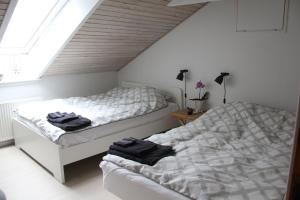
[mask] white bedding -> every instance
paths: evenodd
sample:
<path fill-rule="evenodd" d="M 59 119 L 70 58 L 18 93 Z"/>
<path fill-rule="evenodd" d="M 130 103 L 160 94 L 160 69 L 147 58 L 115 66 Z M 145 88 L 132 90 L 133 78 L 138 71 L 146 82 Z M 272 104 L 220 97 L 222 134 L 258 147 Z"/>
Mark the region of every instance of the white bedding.
<path fill-rule="evenodd" d="M 178 105 L 172 102 L 168 102 L 168 106 L 157 111 L 153 112 L 137 117 L 123 120 L 107 124 L 90 129 L 74 133 L 66 134 L 62 135 L 56 142 L 63 148 L 70 147 L 79 144 L 88 142 L 105 136 L 132 128 L 140 126 L 145 124 L 164 119 L 170 117 L 171 121 L 170 113 L 178 110 Z M 17 117 L 18 122 L 19 121 L 38 134 L 44 136 L 37 127 L 29 121 L 21 118 Z"/>
<path fill-rule="evenodd" d="M 190 199 L 174 191 L 162 186 L 155 182 L 151 180 L 144 177 L 143 175 L 133 172 L 109 162 L 104 161 L 100 163 L 103 173 L 103 185 L 105 189 L 113 193 L 118 196 L 123 200 L 190 200 Z"/>
<path fill-rule="evenodd" d="M 48 113 L 57 112 L 73 112 L 91 120 L 92 122 L 91 128 L 139 116 L 156 111 L 165 107 L 168 105 L 164 97 L 159 91 L 154 88 L 148 87 L 127 88 L 119 87 L 111 90 L 106 93 L 87 97 L 73 97 L 65 99 L 59 99 L 30 103 L 19 107 L 16 112 L 19 118 L 32 124 L 45 136 L 54 142 L 58 143 L 59 138 L 67 132 L 49 123 L 46 118 Z"/>
<path fill-rule="evenodd" d="M 286 190 L 286 184 L 288 175 L 295 117 L 291 114 L 287 112 L 259 105 L 242 102 L 234 102 L 210 110 L 200 118 L 184 126 L 174 129 L 163 134 L 158 134 L 149 138 L 149 140 L 160 144 L 173 146 L 176 152 L 176 156 L 172 156 L 161 159 L 156 165 L 152 166 L 145 165 L 116 156 L 112 155 L 108 155 L 103 158 L 104 162 L 110 162 L 118 166 L 142 175 L 169 189 L 173 190 L 191 199 L 204 200 L 219 200 L 223 199 L 238 200 L 281 200 Z"/>

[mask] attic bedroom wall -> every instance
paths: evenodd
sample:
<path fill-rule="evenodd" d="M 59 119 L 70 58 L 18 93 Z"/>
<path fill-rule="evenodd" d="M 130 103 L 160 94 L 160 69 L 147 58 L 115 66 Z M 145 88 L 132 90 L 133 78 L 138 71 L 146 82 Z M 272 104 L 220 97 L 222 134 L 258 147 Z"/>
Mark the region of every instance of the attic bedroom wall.
<path fill-rule="evenodd" d="M 300 41 L 299 37 L 300 33 L 300 0 L 290 0 L 287 32 L 235 32 L 235 9 L 234 0 L 226 0 L 210 3 L 188 19 L 119 71 L 118 76 L 118 80 L 136 81 L 148 83 L 164 84 L 183 87 L 183 82 L 176 80 L 176 76 L 181 68 L 188 68 L 190 72 L 187 82 L 188 98 L 196 96 L 195 83 L 200 79 L 206 83 L 211 94 L 209 101 L 210 105 L 215 105 L 222 104 L 223 88 L 213 81 L 220 72 L 225 71 L 232 73 L 232 77 L 228 81 L 228 92 L 227 101 L 241 100 L 259 103 L 286 109 L 292 111 L 296 111 L 297 97 L 299 95 L 300 77 Z"/>
<path fill-rule="evenodd" d="M 40 97 L 44 99 L 59 98 L 63 97 L 78 96 L 86 96 L 90 95 L 97 94 L 104 92 L 116 86 L 117 82 L 117 72 L 103 72 L 101 73 L 95 73 L 72 75 L 68 75 L 52 76 L 44 77 L 40 80 L 26 83 L 12 84 L 0 84 L 0 103 L 7 102 L 16 101 L 24 99 Z"/>

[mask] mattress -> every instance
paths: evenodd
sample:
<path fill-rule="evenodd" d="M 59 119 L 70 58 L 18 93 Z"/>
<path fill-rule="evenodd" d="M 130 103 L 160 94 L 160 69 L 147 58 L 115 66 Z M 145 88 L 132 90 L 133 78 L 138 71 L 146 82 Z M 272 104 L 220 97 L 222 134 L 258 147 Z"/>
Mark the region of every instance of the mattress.
<path fill-rule="evenodd" d="M 151 200 L 155 199 L 164 200 L 190 200 L 190 199 L 172 190 L 168 189 L 149 179 L 144 177 L 140 174 L 132 172 L 124 168 L 118 166 L 110 162 L 101 161 L 101 166 L 103 173 L 103 184 L 105 189 L 113 193 L 118 196 L 124 200 Z"/>
<path fill-rule="evenodd" d="M 65 133 L 58 139 L 56 143 L 64 148 L 92 141 L 108 135 L 116 133 L 120 131 L 132 128 L 158 120 L 169 116 L 171 112 L 178 110 L 178 105 L 172 102 L 168 102 L 168 106 L 164 108 L 154 112 L 132 118 L 119 121 L 89 129 L 83 131 L 71 133 Z M 28 120 L 17 115 L 16 119 L 39 135 L 46 138 L 42 133 L 35 125 L 35 124 Z"/>
<path fill-rule="evenodd" d="M 66 131 L 49 123 L 47 119 L 47 115 L 57 111 L 76 114 L 91 120 L 91 126 L 84 128 L 87 129 L 135 117 L 144 115 L 161 109 L 167 107 L 168 104 L 163 94 L 157 89 L 149 87 L 138 87 L 134 88 L 116 87 L 104 93 L 85 97 L 71 97 L 63 99 L 55 99 L 43 101 L 33 102 L 19 106 L 16 110 L 16 113 L 20 116 L 34 123 L 36 127 L 40 129 L 41 132 L 53 142 L 59 144 L 58 141 L 61 136 L 66 133 Z M 81 130 L 72 131 L 72 132 L 83 131 Z"/>

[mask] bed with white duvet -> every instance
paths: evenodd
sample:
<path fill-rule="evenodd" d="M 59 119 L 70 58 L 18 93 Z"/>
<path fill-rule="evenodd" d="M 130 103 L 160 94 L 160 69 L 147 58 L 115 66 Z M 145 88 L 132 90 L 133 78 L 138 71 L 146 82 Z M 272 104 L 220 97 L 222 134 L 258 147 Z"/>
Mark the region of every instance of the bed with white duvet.
<path fill-rule="evenodd" d="M 72 97 L 64 99 L 56 99 L 52 100 L 35 102 L 29 103 L 19 107 L 16 111 L 18 119 L 37 130 L 42 135 L 48 138 L 55 143 L 60 144 L 60 138 L 66 134 L 71 134 L 75 136 L 78 132 L 116 122 L 145 115 L 168 107 L 168 103 L 165 99 L 161 92 L 154 88 L 150 87 L 139 87 L 133 88 L 117 87 L 108 91 L 108 92 L 86 97 Z M 51 124 L 47 120 L 48 113 L 58 112 L 56 111 L 70 113 L 74 112 L 76 115 L 80 115 L 89 119 L 92 121 L 91 126 L 77 131 L 67 132 Z"/>
<path fill-rule="evenodd" d="M 161 134 L 151 136 L 148 140 L 163 145 L 170 145 L 176 150 L 176 156 L 165 157 L 153 166 L 145 165 L 113 155 L 106 155 L 100 165 L 104 174 L 104 187 L 124 200 L 151 199 L 158 199 L 165 200 L 176 199 L 185 200 L 189 199 L 202 200 L 279 200 L 283 199 L 286 189 L 293 138 L 293 132 L 295 121 L 295 116 L 289 112 L 255 104 L 243 102 L 235 102 L 213 108 L 196 120 L 188 124 Z M 123 183 L 122 189 L 116 182 Z"/>

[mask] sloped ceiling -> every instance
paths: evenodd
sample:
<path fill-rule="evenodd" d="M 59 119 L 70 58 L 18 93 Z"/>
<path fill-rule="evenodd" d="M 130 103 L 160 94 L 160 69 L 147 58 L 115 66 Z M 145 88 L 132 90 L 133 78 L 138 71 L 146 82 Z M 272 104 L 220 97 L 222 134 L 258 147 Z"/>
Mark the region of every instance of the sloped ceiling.
<path fill-rule="evenodd" d="M 2 23 L 8 7 L 10 0 L 0 0 L 0 28 L 2 24 Z"/>
<path fill-rule="evenodd" d="M 187 6 L 171 7 L 167 7 L 169 0 L 105 0 L 94 13 L 79 30 L 46 71 L 45 75 L 51 75 L 77 73 L 85 73 L 107 71 L 116 71 L 123 67 L 143 51 L 198 10 L 204 6 L 204 4 L 196 4 Z"/>

